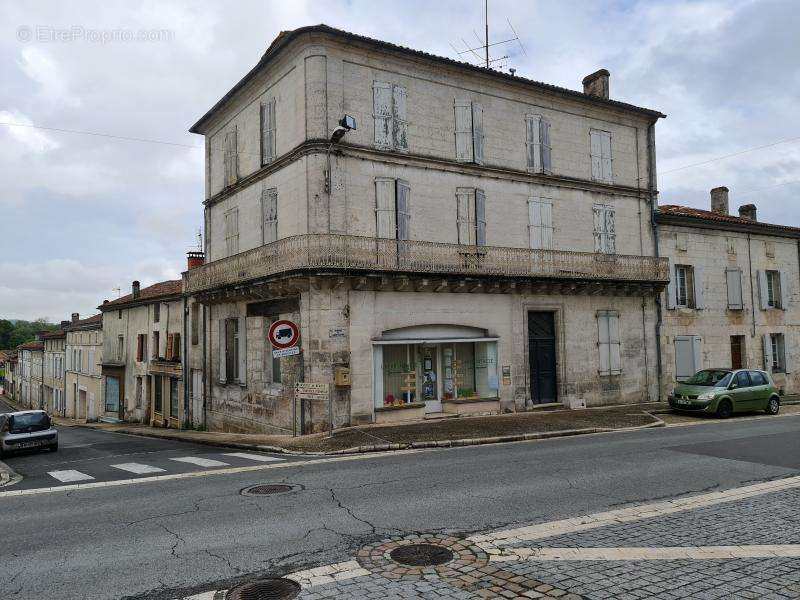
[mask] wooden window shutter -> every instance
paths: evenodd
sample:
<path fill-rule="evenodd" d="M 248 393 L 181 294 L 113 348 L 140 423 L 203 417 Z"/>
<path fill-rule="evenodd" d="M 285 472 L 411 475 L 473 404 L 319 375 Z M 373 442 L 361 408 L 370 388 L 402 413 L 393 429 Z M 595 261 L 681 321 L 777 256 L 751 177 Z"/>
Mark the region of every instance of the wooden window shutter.
<path fill-rule="evenodd" d="M 226 371 L 227 342 L 226 329 L 226 323 L 225 319 L 219 319 L 218 323 L 219 327 L 219 335 L 218 339 L 219 349 L 219 364 L 218 368 L 219 372 L 219 382 L 223 384 L 227 382 Z"/>
<path fill-rule="evenodd" d="M 238 359 L 239 357 L 238 372 L 238 380 L 241 385 L 246 385 L 247 379 L 247 350 L 246 340 L 247 336 L 246 323 L 246 317 L 239 317 L 238 336 L 239 346 Z"/>
<path fill-rule="evenodd" d="M 392 98 L 393 136 L 392 140 L 394 148 L 398 150 L 408 150 L 407 127 L 407 93 L 406 88 L 398 85 L 392 85 Z"/>
<path fill-rule="evenodd" d="M 138 362 L 142 362 L 142 353 L 143 351 L 142 336 L 141 334 L 137 336 L 137 340 L 136 361 Z"/>
<path fill-rule="evenodd" d="M 598 335 L 599 367 L 598 371 L 600 375 L 606 375 L 610 374 L 610 361 L 609 348 L 610 338 L 608 316 L 604 312 L 597 315 Z"/>
<path fill-rule="evenodd" d="M 392 117 L 392 85 L 388 83 L 377 81 L 373 81 L 373 106 L 374 128 L 374 141 L 376 146 L 383 148 L 391 148 L 393 136 Z"/>
<path fill-rule="evenodd" d="M 456 190 L 457 210 L 457 218 L 458 244 L 474 244 L 474 190 L 470 189 L 460 188 Z"/>
<path fill-rule="evenodd" d="M 728 267 L 725 272 L 726 276 L 726 283 L 728 302 L 728 308 L 734 310 L 741 310 L 743 306 L 742 279 L 741 269 Z"/>
<path fill-rule="evenodd" d="M 526 157 L 527 169 L 532 172 L 541 172 L 542 168 L 541 153 L 541 142 L 540 144 L 541 129 L 540 124 L 542 118 L 538 115 L 526 115 Z"/>
<path fill-rule="evenodd" d="M 539 127 L 540 129 L 540 138 L 541 148 L 540 152 L 541 156 L 541 172 L 548 174 L 552 173 L 551 158 L 550 127 L 550 123 L 544 119 L 540 119 Z"/>
<path fill-rule="evenodd" d="M 773 361 L 772 354 L 772 343 L 770 334 L 763 334 L 762 339 L 763 358 L 764 364 L 764 371 L 772 372 Z"/>
<path fill-rule="evenodd" d="M 675 309 L 676 305 L 676 282 L 675 284 L 676 273 L 675 266 L 671 258 L 669 258 L 669 280 L 665 291 L 666 307 L 669 311 Z"/>
<path fill-rule="evenodd" d="M 473 148 L 473 159 L 476 164 L 484 164 L 484 138 L 483 115 L 483 108 L 481 104 L 472 102 L 472 126 Z"/>
<path fill-rule="evenodd" d="M 695 266 L 693 270 L 694 296 L 695 302 L 694 308 L 700 310 L 705 308 L 704 295 L 704 270 L 702 266 Z"/>
<path fill-rule="evenodd" d="M 262 243 L 266 244 L 274 242 L 278 240 L 277 231 L 278 222 L 277 207 L 278 194 L 276 188 L 265 188 L 262 188 L 261 200 L 262 210 Z"/>
<path fill-rule="evenodd" d="M 276 157 L 276 114 L 275 116 L 276 101 L 275 97 L 261 103 L 260 108 L 262 165 L 272 162 Z"/>
<path fill-rule="evenodd" d="M 180 360 L 181 356 L 181 333 L 173 333 L 174 340 L 173 345 L 173 360 Z"/>
<path fill-rule="evenodd" d="M 376 178 L 375 182 L 376 192 L 376 232 L 378 238 L 392 239 L 396 239 L 397 234 L 396 211 L 395 197 L 396 193 L 396 185 L 394 180 L 389 178 Z"/>
<path fill-rule="evenodd" d="M 473 158 L 472 119 L 472 103 L 468 100 L 458 100 L 457 98 L 454 102 L 455 126 L 455 140 L 456 160 L 463 162 L 471 162 Z"/>
<path fill-rule="evenodd" d="M 605 213 L 605 252 L 609 254 L 616 254 L 615 211 L 612 207 L 606 206 L 604 211 Z"/>
<path fill-rule="evenodd" d="M 604 246 L 604 232 L 605 224 L 604 207 L 601 205 L 593 205 L 593 225 L 594 247 L 594 251 L 598 253 L 603 252 Z"/>
<path fill-rule="evenodd" d="M 481 246 L 486 246 L 486 207 L 485 209 L 486 199 L 485 192 L 480 189 L 475 189 L 475 201 L 476 245 Z"/>
<path fill-rule="evenodd" d="M 591 169 L 592 179 L 596 181 L 602 181 L 603 172 L 602 171 L 602 143 L 600 137 L 601 131 L 591 130 L 590 133 L 590 147 Z"/>
<path fill-rule="evenodd" d="M 410 223 L 411 219 L 410 200 L 410 187 L 407 181 L 398 180 L 396 186 L 397 218 L 397 240 L 410 240 Z"/>
<path fill-rule="evenodd" d="M 780 307 L 782 310 L 786 310 L 789 296 L 788 291 L 788 278 L 786 275 L 785 271 L 782 270 L 778 272 L 780 291 L 779 299 L 780 297 Z"/>
<path fill-rule="evenodd" d="M 611 134 L 608 132 L 601 132 L 601 145 L 602 181 L 608 183 L 613 183 L 611 146 Z"/>
<path fill-rule="evenodd" d="M 769 294 L 767 284 L 767 272 L 759 269 L 757 272 L 757 281 L 759 292 L 760 308 L 766 311 L 769 307 Z"/>
<path fill-rule="evenodd" d="M 529 230 L 529 240 L 530 248 L 535 249 L 541 249 L 543 244 L 542 239 L 541 212 L 538 198 L 530 198 L 528 202 Z"/>
<path fill-rule="evenodd" d="M 277 156 L 276 146 L 277 142 L 276 101 L 276 100 L 273 96 L 268 103 L 268 111 L 269 139 L 269 148 L 268 146 L 270 160 L 274 160 Z"/>
<path fill-rule="evenodd" d="M 166 341 L 166 349 L 165 356 L 166 360 L 173 360 L 173 354 L 174 348 L 173 344 L 174 342 L 174 338 L 172 334 L 168 334 Z"/>

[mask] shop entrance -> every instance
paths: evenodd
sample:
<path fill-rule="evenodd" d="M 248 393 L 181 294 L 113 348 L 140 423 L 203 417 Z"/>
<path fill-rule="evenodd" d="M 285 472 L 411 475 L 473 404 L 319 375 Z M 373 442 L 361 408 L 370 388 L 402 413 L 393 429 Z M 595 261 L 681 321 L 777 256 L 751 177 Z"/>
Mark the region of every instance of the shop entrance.
<path fill-rule="evenodd" d="M 556 340 L 555 335 L 555 313 L 548 312 L 530 311 L 528 316 L 529 367 L 530 371 L 530 385 L 531 403 L 536 404 L 557 402 Z"/>

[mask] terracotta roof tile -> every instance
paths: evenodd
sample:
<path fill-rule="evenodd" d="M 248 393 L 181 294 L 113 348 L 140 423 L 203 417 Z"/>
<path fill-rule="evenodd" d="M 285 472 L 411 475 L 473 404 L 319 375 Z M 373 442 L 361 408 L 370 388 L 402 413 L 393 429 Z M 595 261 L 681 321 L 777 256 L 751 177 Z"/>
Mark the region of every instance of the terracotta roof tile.
<path fill-rule="evenodd" d="M 59 330 L 42 333 L 41 336 L 42 339 L 57 339 L 65 337 L 65 330 Z"/>
<path fill-rule="evenodd" d="M 17 346 L 17 350 L 43 350 L 44 346 L 42 342 L 34 340 Z"/>
<path fill-rule="evenodd" d="M 112 301 L 105 303 L 98 307 L 99 310 L 104 311 L 114 308 L 120 308 L 130 303 L 139 302 L 146 300 L 152 300 L 163 297 L 178 295 L 182 293 L 182 280 L 167 280 L 169 281 L 160 282 L 141 289 L 138 297 L 134 299 L 132 294 L 126 295 Z"/>
<path fill-rule="evenodd" d="M 71 322 L 69 326 L 67 326 L 67 330 L 69 330 L 95 325 L 102 325 L 102 312 L 97 314 L 91 317 L 80 319 L 74 322 Z"/>
<path fill-rule="evenodd" d="M 679 205 L 660 205 L 658 208 L 658 214 L 686 217 L 706 222 L 715 222 L 721 224 L 726 224 L 761 228 L 767 231 L 771 230 L 777 233 L 782 232 L 796 234 L 800 234 L 800 227 L 774 224 L 757 221 L 753 221 L 742 217 L 730 215 L 724 215 L 710 211 Z"/>

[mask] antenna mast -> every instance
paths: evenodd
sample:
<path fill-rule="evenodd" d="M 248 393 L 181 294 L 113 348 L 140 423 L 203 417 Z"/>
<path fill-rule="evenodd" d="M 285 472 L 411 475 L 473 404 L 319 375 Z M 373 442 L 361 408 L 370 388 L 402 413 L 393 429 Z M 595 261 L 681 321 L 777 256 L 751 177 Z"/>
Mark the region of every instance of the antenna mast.
<path fill-rule="evenodd" d="M 485 0 L 485 63 L 485 67 L 488 69 L 490 65 L 489 52 L 489 36 L 488 13 L 488 0 Z"/>

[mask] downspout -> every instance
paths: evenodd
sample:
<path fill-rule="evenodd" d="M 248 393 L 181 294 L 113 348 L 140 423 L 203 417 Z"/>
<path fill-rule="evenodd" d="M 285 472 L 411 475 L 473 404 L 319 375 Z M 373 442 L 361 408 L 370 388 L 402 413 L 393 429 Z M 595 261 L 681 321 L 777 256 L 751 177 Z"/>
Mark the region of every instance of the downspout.
<path fill-rule="evenodd" d="M 202 344 L 203 364 L 202 374 L 203 380 L 203 386 L 202 390 L 203 394 L 203 406 L 202 425 L 205 431 L 207 429 L 207 421 L 206 414 L 207 408 L 208 382 L 207 372 L 208 368 L 207 353 L 207 339 L 206 316 L 206 305 L 202 303 L 202 334 L 203 340 Z"/>
<path fill-rule="evenodd" d="M 648 190 L 651 206 L 651 221 L 655 256 L 659 259 L 660 255 L 658 229 L 656 215 L 657 202 L 656 197 L 655 146 L 654 133 L 655 121 L 648 126 L 647 133 L 648 163 Z M 657 393 L 657 401 L 662 401 L 663 366 L 662 349 L 661 350 L 663 317 L 660 293 L 655 296 L 656 311 L 657 315 L 655 330 L 656 336 Z"/>
<path fill-rule="evenodd" d="M 756 338 L 756 325 L 755 298 L 753 280 L 753 273 L 751 253 L 751 234 L 747 233 L 748 249 L 749 282 L 751 301 L 752 331 L 751 337 Z"/>
<path fill-rule="evenodd" d="M 183 324 L 182 343 L 181 354 L 182 370 L 183 390 L 184 402 L 183 427 L 188 428 L 190 423 L 189 416 L 189 387 L 187 383 L 188 362 L 187 351 L 187 329 L 188 313 L 187 296 L 183 295 Z"/>

